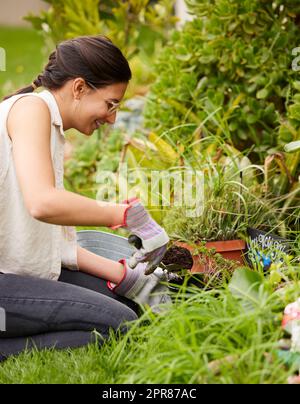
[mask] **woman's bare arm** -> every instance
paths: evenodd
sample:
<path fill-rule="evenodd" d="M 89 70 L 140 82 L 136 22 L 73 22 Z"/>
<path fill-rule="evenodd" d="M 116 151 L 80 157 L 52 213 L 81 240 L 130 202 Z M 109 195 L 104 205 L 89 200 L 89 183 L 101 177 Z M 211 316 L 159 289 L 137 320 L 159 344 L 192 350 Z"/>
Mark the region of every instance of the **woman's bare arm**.
<path fill-rule="evenodd" d="M 122 279 L 124 275 L 124 269 L 123 264 L 97 255 L 83 248 L 78 246 L 77 249 L 77 262 L 79 270 L 86 273 L 90 274 L 103 279 L 109 280 L 114 283 L 118 284 Z"/>
<path fill-rule="evenodd" d="M 13 144 L 13 153 L 17 176 L 26 206 L 30 214 L 38 220 L 48 223 L 60 225 L 105 226 L 109 227 L 122 223 L 126 205 L 101 202 L 64 190 L 55 189 L 55 177 L 51 158 L 50 141 L 50 131 L 51 125 L 49 109 L 43 100 L 37 97 L 27 96 L 16 101 L 9 114 L 7 124 L 7 128 Z"/>

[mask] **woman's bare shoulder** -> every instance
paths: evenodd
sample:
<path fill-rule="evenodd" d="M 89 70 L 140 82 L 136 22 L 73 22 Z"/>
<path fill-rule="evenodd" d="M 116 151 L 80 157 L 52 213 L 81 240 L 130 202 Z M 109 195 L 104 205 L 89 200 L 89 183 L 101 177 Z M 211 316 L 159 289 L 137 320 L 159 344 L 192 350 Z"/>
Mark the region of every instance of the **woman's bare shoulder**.
<path fill-rule="evenodd" d="M 30 94 L 26 94 L 21 97 L 15 101 L 10 110 L 10 113 L 14 112 L 15 114 L 18 113 L 22 112 L 24 109 L 29 112 L 36 112 L 45 113 L 45 112 L 49 113 L 49 109 L 48 106 L 44 100 L 40 97 L 36 95 Z"/>
<path fill-rule="evenodd" d="M 7 128 L 9 135 L 12 139 L 15 132 L 22 124 L 23 128 L 33 125 L 32 124 L 40 126 L 41 128 L 49 125 L 50 121 L 50 111 L 48 106 L 44 100 L 40 97 L 33 95 L 29 94 L 16 100 L 9 112 L 7 119 Z"/>

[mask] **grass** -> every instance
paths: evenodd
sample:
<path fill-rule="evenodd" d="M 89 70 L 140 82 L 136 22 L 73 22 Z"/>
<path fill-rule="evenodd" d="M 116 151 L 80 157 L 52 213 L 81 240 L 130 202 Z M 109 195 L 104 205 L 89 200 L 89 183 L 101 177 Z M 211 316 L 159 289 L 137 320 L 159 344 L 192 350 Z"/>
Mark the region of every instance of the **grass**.
<path fill-rule="evenodd" d="M 0 26 L 0 47 L 4 48 L 6 52 L 6 72 L 0 72 L 0 94 L 1 98 L 17 89 L 30 84 L 42 70 L 45 61 L 45 57 L 43 53 L 44 40 L 36 31 L 30 28 L 8 27 Z"/>
<path fill-rule="evenodd" d="M 70 351 L 49 351 L 27 353 L 11 358 L 0 365 L 0 383 L 86 383 L 90 384 L 133 383 L 191 383 L 243 383 L 250 384 L 255 383 L 266 384 L 285 383 L 294 370 L 286 367 L 277 353 L 277 344 L 283 333 L 280 324 L 282 312 L 287 300 L 293 299 L 299 295 L 300 285 L 296 282 L 288 292 L 276 292 L 266 301 L 262 301 L 253 311 L 248 311 L 233 297 L 228 289 L 209 291 L 189 288 L 177 301 L 171 309 L 158 316 L 146 313 L 133 325 L 128 333 L 120 339 L 114 335 L 100 348 L 94 345 Z"/>

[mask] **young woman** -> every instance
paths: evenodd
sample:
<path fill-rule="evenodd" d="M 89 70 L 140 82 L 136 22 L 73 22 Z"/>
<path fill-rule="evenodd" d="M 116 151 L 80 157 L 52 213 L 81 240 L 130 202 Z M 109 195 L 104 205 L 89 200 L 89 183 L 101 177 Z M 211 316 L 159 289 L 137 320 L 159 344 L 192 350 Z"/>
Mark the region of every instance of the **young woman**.
<path fill-rule="evenodd" d="M 165 252 L 168 238 L 164 230 L 155 222 L 137 199 L 128 200 L 121 204 L 114 204 L 97 201 L 65 190 L 63 184 L 64 129 L 74 128 L 89 137 L 101 125 L 115 123 L 117 110 L 126 90 L 131 74 L 128 63 L 119 49 L 107 38 L 99 36 L 85 36 L 62 42 L 50 56 L 49 61 L 44 70 L 31 85 L 6 98 L 0 104 L 0 308 L 5 310 L 5 331 L 0 332 L 0 360 L 34 345 L 40 349 L 54 346 L 60 348 L 83 346 L 92 340 L 93 330 L 97 330 L 103 338 L 107 338 L 110 329 L 126 331 L 126 322 L 137 319 L 137 303 L 153 306 L 170 301 L 166 287 L 160 283 L 164 280 L 163 271 L 157 267 Z M 112 228 L 124 227 L 141 239 L 143 247 L 134 254 L 129 264 L 124 260 L 117 262 L 98 256 L 77 245 L 75 225 L 84 226 L 106 226 Z M 41 85 L 45 89 L 37 93 L 32 92 Z M 152 271 L 151 275 L 144 275 L 146 269 Z"/>

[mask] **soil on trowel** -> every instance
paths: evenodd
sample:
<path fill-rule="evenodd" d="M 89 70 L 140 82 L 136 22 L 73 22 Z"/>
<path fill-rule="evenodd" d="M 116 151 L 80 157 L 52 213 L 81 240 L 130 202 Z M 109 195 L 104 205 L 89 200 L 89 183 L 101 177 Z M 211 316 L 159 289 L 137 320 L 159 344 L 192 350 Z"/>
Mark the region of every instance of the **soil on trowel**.
<path fill-rule="evenodd" d="M 195 286 L 203 289 L 204 283 L 203 274 L 200 273 L 196 274 L 192 274 L 191 270 L 193 266 L 193 258 L 191 252 L 186 248 L 173 245 L 173 246 L 168 249 L 162 261 L 169 273 L 169 289 L 173 291 L 173 292 L 177 290 L 176 287 L 177 284 L 177 288 L 185 282 L 187 286 Z"/>
<path fill-rule="evenodd" d="M 162 260 L 162 263 L 167 266 L 173 264 L 177 265 L 182 269 L 189 270 L 192 268 L 193 264 L 193 259 L 191 254 L 190 251 L 185 248 L 173 245 L 166 252 Z"/>

